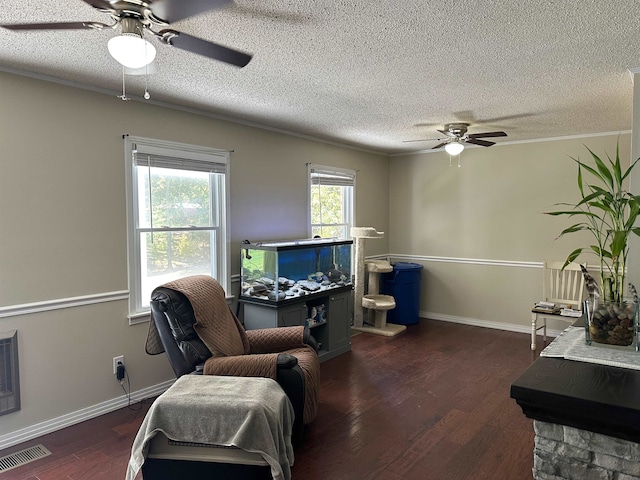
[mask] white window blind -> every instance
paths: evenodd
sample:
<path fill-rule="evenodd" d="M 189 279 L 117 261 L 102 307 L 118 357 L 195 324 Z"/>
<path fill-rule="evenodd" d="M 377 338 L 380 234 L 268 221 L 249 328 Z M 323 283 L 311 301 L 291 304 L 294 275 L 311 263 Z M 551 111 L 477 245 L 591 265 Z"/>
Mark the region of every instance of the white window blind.
<path fill-rule="evenodd" d="M 137 166 L 147 166 L 161 168 L 178 169 L 195 171 L 213 173 L 226 173 L 226 162 L 224 158 L 219 159 L 216 155 L 206 159 L 190 158 L 185 158 L 175 157 L 153 153 L 153 154 L 138 150 L 134 143 L 134 161 Z"/>
<path fill-rule="evenodd" d="M 353 187 L 355 184 L 355 178 L 356 172 L 354 171 L 333 168 L 316 165 L 310 165 L 310 176 L 312 185 L 341 186 L 349 186 Z"/>

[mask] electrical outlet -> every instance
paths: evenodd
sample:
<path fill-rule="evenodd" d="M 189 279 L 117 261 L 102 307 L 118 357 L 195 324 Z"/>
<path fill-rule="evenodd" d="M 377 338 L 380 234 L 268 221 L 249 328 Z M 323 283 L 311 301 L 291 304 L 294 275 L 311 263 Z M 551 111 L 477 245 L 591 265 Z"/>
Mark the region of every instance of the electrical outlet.
<path fill-rule="evenodd" d="M 116 375 L 117 373 L 117 366 L 119 362 L 123 364 L 124 366 L 124 355 L 122 355 L 113 358 L 113 374 Z"/>

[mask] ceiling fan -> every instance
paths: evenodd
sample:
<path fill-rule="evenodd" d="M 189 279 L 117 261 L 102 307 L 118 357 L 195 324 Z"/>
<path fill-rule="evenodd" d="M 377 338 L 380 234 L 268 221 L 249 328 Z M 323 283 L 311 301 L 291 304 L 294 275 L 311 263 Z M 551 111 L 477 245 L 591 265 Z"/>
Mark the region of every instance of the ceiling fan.
<path fill-rule="evenodd" d="M 489 147 L 496 143 L 482 139 L 484 138 L 501 137 L 508 136 L 505 132 L 500 131 L 471 134 L 467 133 L 467 129 L 471 124 L 459 122 L 457 123 L 449 123 L 444 125 L 444 130 L 437 131 L 447 136 L 445 138 L 410 140 L 404 142 L 413 142 L 437 140 L 445 140 L 431 149 L 437 149 L 444 146 L 446 151 L 451 155 L 457 155 L 463 151 L 465 143 Z"/>
<path fill-rule="evenodd" d="M 1 27 L 11 30 L 49 30 L 114 29 L 120 25 L 122 34 L 110 39 L 108 44 L 109 52 L 119 63 L 130 68 L 140 68 L 152 62 L 155 57 L 155 47 L 144 38 L 144 33 L 149 32 L 165 44 L 242 68 L 248 64 L 252 55 L 174 30 L 166 27 L 171 23 L 211 10 L 221 8 L 234 2 L 231 0 L 82 0 L 103 13 L 110 15 L 113 23 L 109 24 L 89 21 L 85 22 L 66 22 L 15 24 L 0 24 Z"/>

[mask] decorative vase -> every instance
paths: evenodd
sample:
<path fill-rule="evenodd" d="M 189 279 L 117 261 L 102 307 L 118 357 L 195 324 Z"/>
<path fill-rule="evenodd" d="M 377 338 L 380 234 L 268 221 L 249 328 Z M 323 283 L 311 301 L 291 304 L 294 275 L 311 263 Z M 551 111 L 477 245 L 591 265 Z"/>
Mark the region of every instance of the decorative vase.
<path fill-rule="evenodd" d="M 593 342 L 602 344 L 629 347 L 630 346 L 637 350 L 638 345 L 636 332 L 638 321 L 638 303 L 631 301 L 614 302 L 610 301 L 594 301 L 590 299 L 585 301 L 584 307 L 587 313 L 586 322 L 586 342 L 589 346 Z"/>

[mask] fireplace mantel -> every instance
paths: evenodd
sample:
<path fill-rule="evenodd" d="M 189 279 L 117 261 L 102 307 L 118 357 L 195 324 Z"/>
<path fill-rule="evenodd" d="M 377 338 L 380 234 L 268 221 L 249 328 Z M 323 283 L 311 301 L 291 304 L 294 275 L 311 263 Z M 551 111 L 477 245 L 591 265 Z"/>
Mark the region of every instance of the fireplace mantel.
<path fill-rule="evenodd" d="M 540 357 L 511 385 L 511 394 L 528 418 L 556 424 L 569 426 L 634 442 L 640 444 L 640 371 L 609 366 L 554 358 Z"/>

